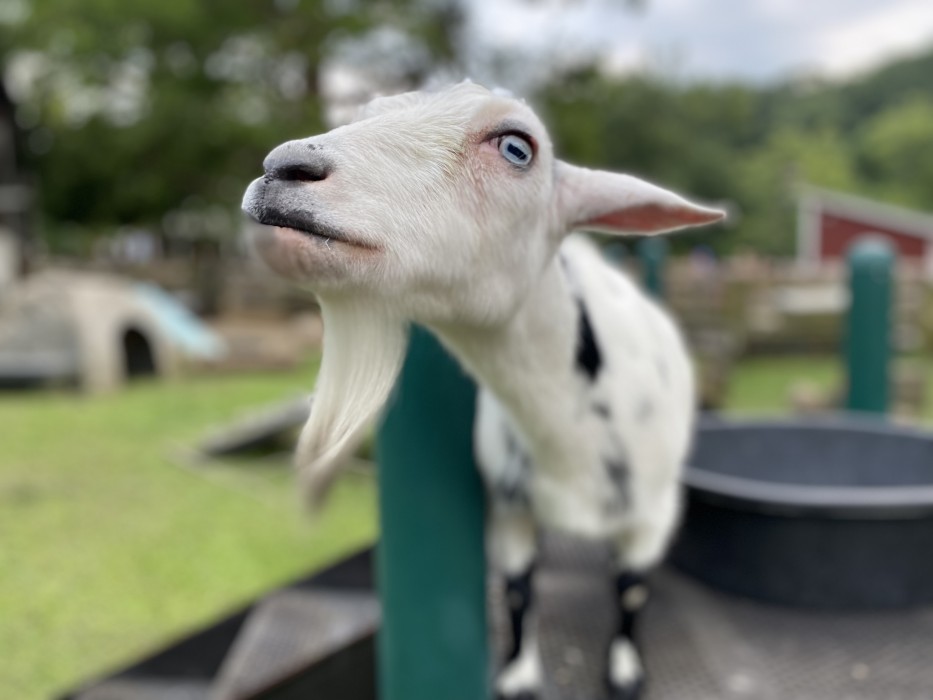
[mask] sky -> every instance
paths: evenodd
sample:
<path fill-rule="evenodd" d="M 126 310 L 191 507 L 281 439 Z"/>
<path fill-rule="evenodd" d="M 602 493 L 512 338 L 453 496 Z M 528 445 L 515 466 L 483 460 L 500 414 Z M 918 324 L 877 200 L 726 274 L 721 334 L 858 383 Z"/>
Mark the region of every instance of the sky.
<path fill-rule="evenodd" d="M 482 45 L 517 48 L 533 53 L 572 55 L 582 49 L 596 49 L 603 57 L 604 69 L 621 73 L 648 68 L 686 79 L 740 80 L 762 83 L 797 75 L 819 75 L 842 78 L 857 74 L 895 57 L 933 47 L 933 0 L 643 0 L 644 9 L 630 9 L 623 0 L 472 0 L 468 32 Z"/>

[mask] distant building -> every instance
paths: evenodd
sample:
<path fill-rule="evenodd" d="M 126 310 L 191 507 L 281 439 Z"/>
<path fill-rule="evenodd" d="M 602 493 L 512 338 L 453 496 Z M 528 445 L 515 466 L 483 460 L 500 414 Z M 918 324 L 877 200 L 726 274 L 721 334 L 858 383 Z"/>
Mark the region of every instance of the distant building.
<path fill-rule="evenodd" d="M 901 259 L 913 261 L 933 272 L 933 215 L 923 212 L 838 192 L 809 187 L 801 189 L 798 204 L 797 259 L 811 265 L 841 260 L 852 242 L 866 234 L 875 234 L 888 239 L 898 252 Z"/>

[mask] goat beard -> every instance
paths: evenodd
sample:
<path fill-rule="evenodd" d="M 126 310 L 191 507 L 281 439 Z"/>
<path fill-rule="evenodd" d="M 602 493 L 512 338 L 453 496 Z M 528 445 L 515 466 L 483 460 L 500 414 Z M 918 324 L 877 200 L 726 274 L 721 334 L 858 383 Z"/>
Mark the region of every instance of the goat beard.
<path fill-rule="evenodd" d="M 295 457 L 301 491 L 311 509 L 316 511 L 322 504 L 335 478 L 365 435 L 366 429 L 385 404 L 392 390 L 401 368 L 408 342 L 408 324 L 377 303 L 365 302 L 361 300 L 321 300 L 324 337 L 323 356 L 309 418 L 300 434 Z"/>

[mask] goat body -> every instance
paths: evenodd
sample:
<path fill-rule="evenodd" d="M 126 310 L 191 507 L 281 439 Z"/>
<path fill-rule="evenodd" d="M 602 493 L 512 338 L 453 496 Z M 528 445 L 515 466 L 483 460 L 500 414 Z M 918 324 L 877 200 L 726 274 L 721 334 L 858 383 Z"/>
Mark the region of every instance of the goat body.
<path fill-rule="evenodd" d="M 678 332 L 666 315 L 624 276 L 604 262 L 594 248 L 581 237 L 571 236 L 560 248 L 559 255 L 533 295 L 495 339 L 484 337 L 481 347 L 464 350 L 465 343 L 441 337 L 459 352 L 467 366 L 486 381 L 479 399 L 475 449 L 493 501 L 528 507 L 538 524 L 594 538 L 615 538 L 642 521 L 653 531 L 656 521 L 670 521 L 679 470 L 687 449 L 693 414 L 693 383 L 689 362 Z M 490 364 L 486 352 L 494 343 L 497 347 Z"/>
<path fill-rule="evenodd" d="M 496 684 L 500 698 L 534 698 L 542 685 L 532 603 L 532 579 L 538 528 L 549 527 L 608 541 L 614 544 L 619 625 L 608 654 L 608 682 L 613 699 L 637 697 L 642 681 L 641 663 L 632 641 L 636 616 L 647 595 L 641 575 L 661 558 L 677 518 L 679 471 L 689 445 L 694 402 L 693 380 L 687 355 L 673 322 L 572 229 L 653 233 L 715 221 L 723 215 L 632 177 L 574 167 L 555 159 L 547 133 L 537 116 L 520 101 L 465 83 L 437 93 L 412 93 L 371 102 L 358 121 L 323 135 L 278 146 L 265 160 L 266 175 L 249 186 L 243 208 L 266 227 L 257 233 L 257 249 L 274 270 L 312 288 L 320 298 L 325 324 L 325 346 L 315 405 L 298 445 L 297 458 L 311 500 L 318 499 L 365 426 L 386 401 L 404 354 L 407 324 L 415 321 L 428 327 L 480 383 L 474 446 L 490 499 L 489 552 L 493 565 L 505 575 L 514 646 Z"/>

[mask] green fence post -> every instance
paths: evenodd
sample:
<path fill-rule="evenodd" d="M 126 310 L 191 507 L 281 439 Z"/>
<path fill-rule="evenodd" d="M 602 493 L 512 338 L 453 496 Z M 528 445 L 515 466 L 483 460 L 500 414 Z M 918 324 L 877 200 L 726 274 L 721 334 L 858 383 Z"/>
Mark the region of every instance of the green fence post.
<path fill-rule="evenodd" d="M 381 540 L 378 548 L 379 584 L 384 617 L 379 641 L 379 700 L 484 700 L 489 697 L 484 540 L 484 493 L 473 460 L 472 433 L 476 388 L 434 338 L 421 329 L 415 329 L 394 398 L 378 435 Z"/>
<path fill-rule="evenodd" d="M 656 299 L 662 299 L 664 295 L 664 267 L 666 262 L 668 250 L 668 241 L 662 237 L 648 237 L 640 240 L 637 245 L 638 254 L 641 262 L 644 288 Z"/>
<path fill-rule="evenodd" d="M 603 257 L 613 265 L 620 268 L 624 265 L 628 256 L 628 251 L 625 244 L 621 241 L 616 239 L 610 241 L 604 245 L 602 249 Z"/>
<path fill-rule="evenodd" d="M 889 243 L 880 237 L 867 237 L 855 242 L 848 251 L 850 301 L 845 340 L 847 391 L 846 408 L 853 411 L 887 413 L 889 403 L 893 298 L 893 272 L 896 256 Z"/>

